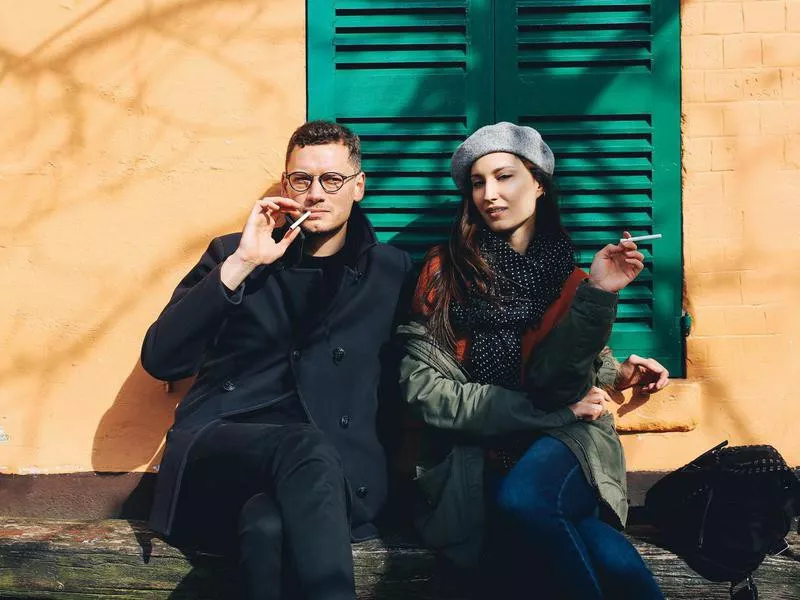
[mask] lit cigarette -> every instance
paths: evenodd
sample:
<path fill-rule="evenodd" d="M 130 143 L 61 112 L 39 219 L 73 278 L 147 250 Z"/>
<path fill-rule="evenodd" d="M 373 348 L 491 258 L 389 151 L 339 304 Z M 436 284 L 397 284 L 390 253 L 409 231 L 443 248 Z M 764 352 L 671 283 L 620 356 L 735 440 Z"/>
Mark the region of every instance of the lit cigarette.
<path fill-rule="evenodd" d="M 627 238 L 621 238 L 618 243 L 629 242 L 636 242 L 649 240 L 660 239 L 662 236 L 662 234 L 655 234 L 651 235 L 638 236 Z"/>
<path fill-rule="evenodd" d="M 289 228 L 291 230 L 293 230 L 299 227 L 301 223 L 311 215 L 311 211 L 307 211 L 291 224 Z"/>

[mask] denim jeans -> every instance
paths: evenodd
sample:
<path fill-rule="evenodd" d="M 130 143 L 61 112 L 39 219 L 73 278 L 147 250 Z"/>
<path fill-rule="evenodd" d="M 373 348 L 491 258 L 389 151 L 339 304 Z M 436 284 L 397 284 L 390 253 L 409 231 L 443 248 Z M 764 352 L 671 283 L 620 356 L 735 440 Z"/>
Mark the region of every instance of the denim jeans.
<path fill-rule="evenodd" d="M 487 477 L 489 504 L 489 528 L 488 545 L 491 564 L 488 570 L 496 575 L 491 585 L 497 597 L 538 599 L 549 598 L 591 600 L 610 599 L 663 600 L 663 596 L 653 576 L 636 550 L 621 532 L 599 519 L 599 501 L 596 491 L 589 485 L 574 454 L 559 440 L 545 435 L 535 441 L 519 461 L 505 476 L 497 474 Z"/>

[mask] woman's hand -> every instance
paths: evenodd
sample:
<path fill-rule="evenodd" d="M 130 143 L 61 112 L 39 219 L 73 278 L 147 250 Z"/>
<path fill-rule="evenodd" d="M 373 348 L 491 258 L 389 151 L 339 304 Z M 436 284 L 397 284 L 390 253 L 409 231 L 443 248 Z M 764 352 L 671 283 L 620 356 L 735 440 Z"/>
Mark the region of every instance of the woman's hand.
<path fill-rule="evenodd" d="M 643 269 L 644 255 L 638 251 L 635 243 L 625 241 L 618 244 L 610 244 L 601 249 L 595 256 L 591 265 L 589 278 L 590 284 L 609 292 L 617 292 L 625 287 L 638 276 Z M 623 232 L 623 238 L 630 238 L 630 232 Z"/>
<path fill-rule="evenodd" d="M 603 389 L 596 387 L 592 387 L 586 395 L 579 401 L 568 406 L 578 420 L 593 421 L 597 419 L 606 412 L 605 403 L 611 401 L 610 396 Z"/>
<path fill-rule="evenodd" d="M 668 385 L 669 371 L 657 361 L 651 358 L 644 358 L 633 354 L 621 364 L 615 387 L 619 391 L 635 386 L 641 388 L 641 392 L 648 394 L 655 393 Z"/>

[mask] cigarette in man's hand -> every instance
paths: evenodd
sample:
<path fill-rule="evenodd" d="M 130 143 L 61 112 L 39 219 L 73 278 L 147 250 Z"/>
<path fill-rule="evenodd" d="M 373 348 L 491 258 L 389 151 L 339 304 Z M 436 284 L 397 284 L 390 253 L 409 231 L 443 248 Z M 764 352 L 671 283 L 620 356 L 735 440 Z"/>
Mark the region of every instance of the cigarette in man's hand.
<path fill-rule="evenodd" d="M 655 234 L 651 235 L 638 236 L 627 238 L 620 238 L 619 243 L 627 242 L 636 242 L 649 240 L 660 239 L 662 236 L 662 234 Z"/>
<path fill-rule="evenodd" d="M 306 211 L 308 212 L 303 213 L 299 218 L 290 225 L 289 230 L 293 230 L 299 227 L 305 219 L 309 217 L 311 213 L 311 211 Z"/>

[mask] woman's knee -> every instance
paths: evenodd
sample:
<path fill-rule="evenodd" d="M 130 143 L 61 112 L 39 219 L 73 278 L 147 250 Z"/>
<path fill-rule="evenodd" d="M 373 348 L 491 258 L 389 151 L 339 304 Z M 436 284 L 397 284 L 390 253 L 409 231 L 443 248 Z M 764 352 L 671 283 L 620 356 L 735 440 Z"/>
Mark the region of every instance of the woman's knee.
<path fill-rule="evenodd" d="M 556 515 L 556 509 L 555 504 L 539 493 L 535 487 L 530 485 L 527 478 L 519 476 L 512 471 L 504 479 L 498 488 L 495 500 L 497 510 L 502 518 L 513 523 L 523 522 L 529 524 L 542 523 Z"/>

